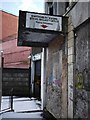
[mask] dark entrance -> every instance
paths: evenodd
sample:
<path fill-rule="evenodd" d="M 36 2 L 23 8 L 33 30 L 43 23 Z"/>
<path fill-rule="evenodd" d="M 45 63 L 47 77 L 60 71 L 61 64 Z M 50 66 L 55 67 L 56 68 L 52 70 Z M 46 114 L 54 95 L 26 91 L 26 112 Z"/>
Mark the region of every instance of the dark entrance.
<path fill-rule="evenodd" d="M 36 62 L 35 60 L 35 68 L 34 81 L 34 97 L 40 100 L 41 98 L 41 60 L 37 60 Z"/>

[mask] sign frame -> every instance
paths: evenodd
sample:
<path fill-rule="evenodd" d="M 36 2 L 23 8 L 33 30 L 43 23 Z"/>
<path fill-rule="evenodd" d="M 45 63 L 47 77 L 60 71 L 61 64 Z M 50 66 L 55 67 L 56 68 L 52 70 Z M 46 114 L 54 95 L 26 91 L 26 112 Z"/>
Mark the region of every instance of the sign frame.
<path fill-rule="evenodd" d="M 68 17 L 64 17 L 59 15 L 51 15 L 43 13 L 39 13 L 26 11 L 21 11 L 20 9 L 19 14 L 19 19 L 18 23 L 19 21 L 18 30 L 18 41 L 17 45 L 19 46 L 23 46 L 36 47 L 48 47 L 48 45 L 50 42 L 51 41 L 56 37 L 59 35 L 63 35 L 64 33 L 65 31 L 66 33 L 66 27 L 65 29 L 64 24 L 67 19 L 66 18 Z M 60 24 L 62 25 L 60 31 L 53 30 L 47 29 L 43 29 L 39 28 L 41 29 L 26 27 L 27 22 L 26 24 L 26 14 L 30 14 L 34 15 L 32 14 L 36 15 L 47 16 L 51 18 L 52 17 L 61 18 L 62 23 Z M 38 41 L 37 37 L 38 39 L 40 36 L 40 40 Z M 33 37 L 38 36 L 35 38 Z M 42 40 L 43 38 L 43 42 Z"/>

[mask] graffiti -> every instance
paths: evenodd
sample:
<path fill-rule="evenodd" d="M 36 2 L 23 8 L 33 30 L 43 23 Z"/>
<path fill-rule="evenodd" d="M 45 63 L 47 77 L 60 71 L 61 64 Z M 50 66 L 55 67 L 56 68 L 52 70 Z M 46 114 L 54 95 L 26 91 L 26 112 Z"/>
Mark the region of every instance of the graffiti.
<path fill-rule="evenodd" d="M 60 86 L 60 80 L 53 80 L 53 84 L 59 86 Z"/>
<path fill-rule="evenodd" d="M 77 89 L 84 89 L 89 90 L 90 84 L 89 86 L 89 81 L 90 71 L 89 70 L 85 68 L 82 72 L 76 69 L 76 71 L 74 72 L 76 72 L 75 76 L 76 84 L 75 84 Z"/>
<path fill-rule="evenodd" d="M 76 82 L 75 80 L 76 89 L 74 98 L 75 98 L 74 102 L 75 106 L 75 118 L 82 118 L 86 116 L 88 116 L 88 94 L 87 90 L 89 90 L 89 85 L 88 87 L 89 81 L 89 73 L 90 75 L 89 69 L 86 69 L 86 68 L 82 70 L 81 71 L 76 69 L 75 74 L 76 79 L 75 77 Z"/>
<path fill-rule="evenodd" d="M 83 73 L 80 72 L 76 74 L 76 88 L 81 89 L 83 89 L 84 85 L 84 80 Z"/>

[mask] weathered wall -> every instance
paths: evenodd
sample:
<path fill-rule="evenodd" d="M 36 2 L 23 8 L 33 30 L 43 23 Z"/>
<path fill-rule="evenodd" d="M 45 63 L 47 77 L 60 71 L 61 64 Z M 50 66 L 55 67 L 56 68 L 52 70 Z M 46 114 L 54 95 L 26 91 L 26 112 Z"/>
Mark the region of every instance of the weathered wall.
<path fill-rule="evenodd" d="M 47 69 L 46 67 L 47 71 L 47 76 L 46 74 L 47 85 L 47 105 L 46 107 L 49 112 L 55 116 L 53 117 L 59 118 L 64 117 L 62 116 L 67 114 L 67 87 L 66 83 L 67 85 L 67 76 L 66 72 L 67 64 L 67 60 L 64 52 L 65 48 L 64 39 L 61 35 L 61 38 L 60 36 L 58 37 L 53 41 L 49 44 L 48 51 L 48 52 Z M 65 103 L 62 102 L 64 101 Z M 63 94 L 62 92 L 63 90 Z"/>
<path fill-rule="evenodd" d="M 70 12 L 70 13 L 72 17 L 72 22 L 75 28 L 77 27 L 84 22 L 89 18 L 90 18 L 90 11 L 89 13 L 90 7 L 90 2 L 83 2 L 85 3 L 81 2 L 78 2 Z M 79 0 L 79 1 L 80 1 L 81 0 Z"/>
<path fill-rule="evenodd" d="M 67 88 L 68 87 L 67 84 L 68 84 L 67 77 L 68 79 L 67 74 L 68 76 L 67 67 L 67 55 L 63 55 L 62 58 L 62 78 L 61 76 L 62 82 L 62 89 L 61 102 L 61 118 L 67 118 L 67 113 L 68 109 L 67 108 L 68 100 L 67 95 L 68 97 Z"/>
<path fill-rule="evenodd" d="M 75 42 L 76 40 L 75 47 L 76 51 L 75 62 L 74 70 L 75 74 L 74 73 L 75 85 L 75 111 L 74 109 L 75 117 L 78 118 L 88 118 L 88 111 L 89 113 L 88 108 L 88 94 L 90 91 L 90 83 L 89 79 L 90 75 L 90 65 L 89 67 L 90 52 L 89 54 L 90 48 L 89 43 L 90 43 L 89 39 L 90 33 L 88 27 L 89 25 L 90 27 L 90 22 L 87 22 L 85 23 L 79 27 L 76 31 L 76 38 Z"/>
<path fill-rule="evenodd" d="M 2 78 L 2 95 L 8 95 L 6 96 L 11 95 L 11 93 L 11 92 L 13 88 L 13 93 L 12 94 L 15 96 L 29 96 L 29 69 L 20 69 L 8 68 L 4 68 L 2 74 L 3 75 Z"/>
<path fill-rule="evenodd" d="M 90 69 L 89 63 L 90 61 L 90 52 L 89 54 L 90 48 L 90 44 L 89 39 L 90 34 L 89 30 L 90 26 L 90 18 L 89 20 L 90 15 L 89 14 L 90 2 L 88 3 L 77 3 L 74 8 L 70 11 L 69 16 L 70 17 L 68 23 L 68 55 L 70 54 L 72 54 L 71 57 L 68 56 L 68 64 L 69 62 L 69 60 L 72 62 L 71 68 L 69 65 L 68 68 L 68 90 L 69 92 L 69 80 L 72 84 L 71 89 L 69 93 L 68 94 L 68 96 L 70 92 L 70 95 L 71 101 L 68 105 L 68 110 L 69 116 L 67 117 L 73 118 L 71 117 L 78 118 L 88 118 L 88 117 L 90 102 L 89 96 L 90 92 L 90 84 L 89 80 L 90 72 L 89 73 Z M 73 113 L 69 112 L 69 110 L 73 110 Z M 72 45 L 72 46 L 69 50 L 69 46 Z M 69 71 L 70 69 L 71 73 L 69 75 Z M 70 102 L 70 99 L 69 100 Z"/>
<path fill-rule="evenodd" d="M 74 90 L 73 92 L 74 88 L 73 90 L 74 86 L 74 80 L 73 82 L 74 76 L 73 75 L 74 69 L 73 71 L 74 67 L 74 64 L 73 66 L 74 60 L 74 31 L 73 33 L 74 27 L 73 26 L 71 17 L 69 17 L 68 20 L 68 72 L 67 70 L 68 74 L 68 118 L 73 118 L 73 96 L 74 98 L 73 94 Z"/>

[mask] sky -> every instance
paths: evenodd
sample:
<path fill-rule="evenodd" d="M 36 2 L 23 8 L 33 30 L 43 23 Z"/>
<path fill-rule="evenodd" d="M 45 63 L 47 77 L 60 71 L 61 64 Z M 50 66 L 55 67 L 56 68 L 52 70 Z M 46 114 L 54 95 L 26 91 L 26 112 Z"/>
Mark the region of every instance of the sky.
<path fill-rule="evenodd" d="M 0 9 L 9 13 L 19 16 L 19 10 L 28 11 L 33 12 L 44 13 L 44 1 L 46 0 L 0 0 Z M 78 0 L 80 1 L 84 1 L 82 2 L 86 1 L 90 1 L 90 0 Z M 64 1 L 66 0 L 58 0 L 59 1 L 65 2 Z M 53 0 L 55 1 L 57 1 L 55 0 Z"/>
<path fill-rule="evenodd" d="M 0 0 L 0 9 L 9 13 L 13 14 L 17 16 L 19 16 L 19 10 L 28 11 L 33 12 L 44 13 L 44 0 Z"/>

